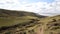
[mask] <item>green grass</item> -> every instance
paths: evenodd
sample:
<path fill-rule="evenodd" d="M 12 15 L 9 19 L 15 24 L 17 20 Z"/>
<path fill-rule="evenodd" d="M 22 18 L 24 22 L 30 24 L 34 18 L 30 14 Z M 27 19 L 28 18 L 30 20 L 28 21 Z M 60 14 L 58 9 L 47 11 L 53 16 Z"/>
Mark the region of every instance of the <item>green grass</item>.
<path fill-rule="evenodd" d="M 20 23 L 29 22 L 31 18 L 32 19 L 35 19 L 36 17 L 29 16 L 25 16 L 23 17 L 0 17 L 0 27 L 5 26 L 9 26 L 14 25 Z"/>

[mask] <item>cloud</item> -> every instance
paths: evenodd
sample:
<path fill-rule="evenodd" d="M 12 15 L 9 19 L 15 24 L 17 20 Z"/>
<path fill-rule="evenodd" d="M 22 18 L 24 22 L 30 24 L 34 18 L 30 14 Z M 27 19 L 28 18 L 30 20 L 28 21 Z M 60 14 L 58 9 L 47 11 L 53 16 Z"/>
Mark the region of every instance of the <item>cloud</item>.
<path fill-rule="evenodd" d="M 21 10 L 33 12 L 43 15 L 49 15 L 47 16 L 60 14 L 60 9 L 59 11 L 60 7 L 60 1 L 59 3 L 60 0 L 57 1 L 57 5 L 56 6 L 56 1 L 52 2 L 53 3 L 41 2 L 36 2 L 30 3 L 26 0 L 0 0 L 0 8 L 13 10 Z"/>

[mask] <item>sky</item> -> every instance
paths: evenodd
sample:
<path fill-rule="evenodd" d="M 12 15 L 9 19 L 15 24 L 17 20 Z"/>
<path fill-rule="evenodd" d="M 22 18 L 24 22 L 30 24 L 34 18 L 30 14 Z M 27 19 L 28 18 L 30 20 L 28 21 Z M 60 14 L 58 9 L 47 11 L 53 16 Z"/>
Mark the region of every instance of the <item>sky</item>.
<path fill-rule="evenodd" d="M 19 10 L 24 11 L 32 12 L 42 15 L 50 16 L 55 15 L 60 15 L 60 0 L 0 0 L 0 10 L 1 8 L 4 9 L 14 10 L 18 10 L 21 11 Z"/>

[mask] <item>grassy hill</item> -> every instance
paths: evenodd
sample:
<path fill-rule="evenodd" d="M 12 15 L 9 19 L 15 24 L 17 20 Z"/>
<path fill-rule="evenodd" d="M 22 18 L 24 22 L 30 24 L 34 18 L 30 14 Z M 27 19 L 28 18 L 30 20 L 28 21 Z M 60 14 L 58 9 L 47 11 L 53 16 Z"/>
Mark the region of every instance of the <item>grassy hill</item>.
<path fill-rule="evenodd" d="M 27 16 L 32 16 L 42 18 L 46 16 L 39 15 L 35 13 L 31 12 L 21 11 L 12 10 L 0 9 L 0 17 L 2 17 L 7 16 L 5 17 L 10 16 L 14 16 L 18 17 Z"/>
<path fill-rule="evenodd" d="M 25 11 L 16 11 L 16 10 L 5 10 L 5 9 L 0 9 L 0 32 L 1 32 L 1 30 L 4 30 L 7 29 L 6 31 L 4 31 L 5 32 L 8 31 L 7 33 L 9 33 L 9 32 L 14 32 L 17 31 L 17 28 L 21 30 L 24 32 L 24 29 L 26 31 L 28 30 L 30 32 L 30 30 L 32 30 L 32 32 L 31 33 L 33 33 L 34 32 L 35 33 L 35 32 L 40 32 L 40 33 L 37 34 L 41 34 L 41 32 L 40 32 L 40 28 L 42 28 L 43 30 L 42 33 L 44 33 L 44 34 L 60 34 L 60 15 L 57 15 L 57 16 L 52 16 L 52 17 L 49 17 L 49 16 L 42 16 L 42 15 L 39 15 L 35 13 L 32 13 L 32 12 L 25 12 Z M 11 29 L 8 29 L 8 28 L 12 28 L 13 30 L 11 31 Z M 18 32 L 21 32 L 18 30 Z M 40 24 L 42 24 L 41 26 Z M 35 30 L 33 31 L 33 30 Z M 3 32 L 3 31 L 2 32 Z"/>
<path fill-rule="evenodd" d="M 56 15 L 58 16 L 49 17 L 44 19 L 45 20 L 41 19 L 43 20 L 45 32 L 43 33 L 48 34 L 60 34 L 60 15 Z"/>
<path fill-rule="evenodd" d="M 35 13 L 30 12 L 20 11 L 10 10 L 0 9 L 0 27 L 5 26 L 9 26 L 14 25 L 20 23 L 29 22 L 31 18 L 32 19 L 41 18 L 45 18 L 47 16 L 42 16 Z"/>

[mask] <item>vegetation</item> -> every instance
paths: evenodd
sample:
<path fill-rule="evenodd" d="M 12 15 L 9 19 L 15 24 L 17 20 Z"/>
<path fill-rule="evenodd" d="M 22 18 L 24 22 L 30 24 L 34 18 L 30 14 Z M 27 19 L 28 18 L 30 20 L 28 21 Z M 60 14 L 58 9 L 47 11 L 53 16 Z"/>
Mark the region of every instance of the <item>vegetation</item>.
<path fill-rule="evenodd" d="M 44 20 L 45 24 L 45 33 L 48 34 L 58 34 L 60 31 L 60 15 L 56 15 L 58 16 L 49 17 Z"/>
<path fill-rule="evenodd" d="M 29 22 L 31 18 L 32 19 L 33 17 L 33 19 L 37 18 L 41 18 L 45 16 L 38 16 L 37 14 L 30 12 L 19 11 L 9 10 L 0 9 L 0 27 L 5 26 L 9 26 L 14 25 L 20 23 Z"/>
<path fill-rule="evenodd" d="M 22 31 L 24 31 L 18 34 L 20 34 L 24 32 L 24 34 L 28 34 L 25 32 L 28 30 L 29 33 L 33 34 L 34 33 L 35 34 L 40 28 L 37 30 L 35 28 L 41 27 L 44 31 L 43 33 L 46 34 L 60 34 L 60 15 L 55 16 L 51 17 L 38 15 L 38 14 L 30 12 L 18 11 L 12 10 L 8 10 L 0 9 L 0 34 L 2 30 L 3 33 L 4 30 L 9 31 L 4 34 L 9 34 L 14 31 L 15 32 L 16 31 L 17 32 Z M 17 31 L 17 27 L 19 30 Z M 41 34 L 40 32 L 39 34 Z M 42 27 L 43 27 L 44 28 L 42 28 Z"/>

